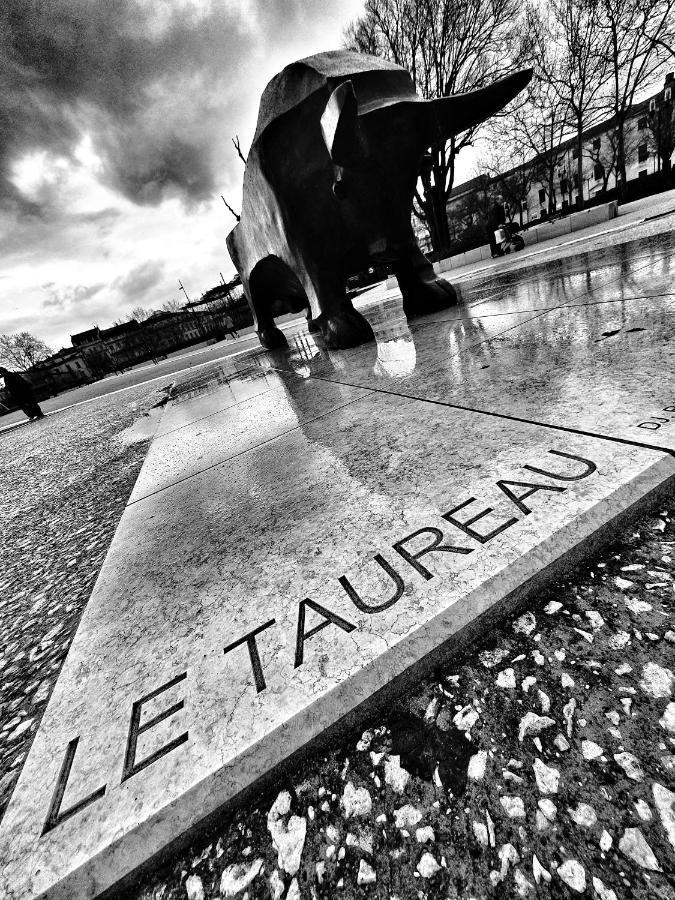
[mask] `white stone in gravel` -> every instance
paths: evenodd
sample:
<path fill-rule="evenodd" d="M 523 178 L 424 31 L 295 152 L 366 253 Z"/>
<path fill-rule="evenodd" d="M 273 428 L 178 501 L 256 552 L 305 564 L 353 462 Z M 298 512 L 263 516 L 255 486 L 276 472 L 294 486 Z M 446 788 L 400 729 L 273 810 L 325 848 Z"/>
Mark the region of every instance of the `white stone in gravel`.
<path fill-rule="evenodd" d="M 606 712 L 605 716 L 614 726 L 618 726 L 620 722 L 620 715 L 618 711 L 612 710 L 613 711 Z"/>
<path fill-rule="evenodd" d="M 570 744 L 562 733 L 559 733 L 556 737 L 553 742 L 556 747 L 562 752 L 567 752 L 570 748 Z"/>
<path fill-rule="evenodd" d="M 538 800 L 538 806 L 543 815 L 551 822 L 555 820 L 557 812 L 557 808 L 554 802 L 547 798 Z"/>
<path fill-rule="evenodd" d="M 644 564 L 629 564 L 621 567 L 620 571 L 637 571 L 641 570 L 645 568 Z"/>
<path fill-rule="evenodd" d="M 267 815 L 267 826 L 278 854 L 278 866 L 291 875 L 295 875 L 299 868 L 306 835 L 306 819 L 292 814 L 285 825 L 282 819 L 290 812 L 291 804 L 291 798 L 288 791 L 281 791 Z"/>
<path fill-rule="evenodd" d="M 634 582 L 620 577 L 621 576 L 616 576 L 614 580 L 616 586 L 621 590 L 627 590 L 634 587 Z"/>
<path fill-rule="evenodd" d="M 191 875 L 186 879 L 185 886 L 188 900 L 204 900 L 205 895 L 202 881 L 200 877 L 196 875 Z"/>
<path fill-rule="evenodd" d="M 507 873 L 510 864 L 516 865 L 520 859 L 519 855 L 515 847 L 510 843 L 505 843 L 500 849 L 498 853 L 501 862 L 500 881 L 503 881 Z"/>
<path fill-rule="evenodd" d="M 420 828 L 416 829 L 416 841 L 420 843 L 435 842 L 435 834 L 433 828 L 430 826 L 425 826 Z"/>
<path fill-rule="evenodd" d="M 378 752 L 370 751 L 370 757 L 373 767 L 377 767 L 381 761 L 384 755 L 384 752 Z"/>
<path fill-rule="evenodd" d="M 341 803 L 346 818 L 364 816 L 368 815 L 371 811 L 372 807 L 372 802 L 371 795 L 365 787 L 356 788 L 352 782 L 348 782 L 345 786 Z"/>
<path fill-rule="evenodd" d="M 363 859 L 361 859 L 357 876 L 357 884 L 362 885 L 375 883 L 377 879 L 375 870 Z"/>
<path fill-rule="evenodd" d="M 614 754 L 614 759 L 624 771 L 627 777 L 637 782 L 642 782 L 644 779 L 644 773 L 638 759 L 633 755 L 627 752 Z"/>
<path fill-rule="evenodd" d="M 283 880 L 278 870 L 279 869 L 274 869 L 270 877 L 269 882 L 273 900 L 279 900 L 283 893 L 285 888 Z M 315 867 L 319 884 L 322 883 L 325 870 L 325 862 L 318 862 Z"/>
<path fill-rule="evenodd" d="M 577 825 L 588 828 L 592 827 L 597 821 L 597 815 L 593 807 L 582 802 L 579 801 L 576 808 L 568 808 L 569 815 Z"/>
<path fill-rule="evenodd" d="M 664 636 L 665 640 L 671 643 L 675 643 L 675 631 L 671 630 L 669 630 L 664 633 Z"/>
<path fill-rule="evenodd" d="M 651 809 L 650 808 L 646 801 L 642 799 L 638 799 L 634 804 L 638 815 L 642 821 L 647 822 L 651 821 L 652 817 Z"/>
<path fill-rule="evenodd" d="M 573 630 L 577 632 L 581 636 L 589 643 L 594 643 L 594 638 L 591 633 L 579 628 L 575 627 Z"/>
<path fill-rule="evenodd" d="M 581 745 L 583 758 L 590 761 L 593 760 L 601 756 L 603 752 L 603 748 L 592 740 L 583 740 Z"/>
<path fill-rule="evenodd" d="M 9 734 L 7 740 L 12 741 L 17 738 L 29 729 L 33 723 L 33 719 L 25 719 Z"/>
<path fill-rule="evenodd" d="M 608 646 L 614 650 L 619 650 L 626 646 L 630 641 L 630 633 L 623 631 L 618 631 L 608 639 Z"/>
<path fill-rule="evenodd" d="M 533 676 L 528 676 L 523 679 L 521 686 L 523 691 L 527 693 L 532 686 L 536 683 L 537 679 Z"/>
<path fill-rule="evenodd" d="M 365 730 L 362 735 L 355 748 L 359 751 L 365 751 L 369 748 L 374 736 L 373 732 L 370 730 Z"/>
<path fill-rule="evenodd" d="M 491 651 L 482 651 L 479 655 L 480 662 L 487 668 L 492 668 L 499 664 L 505 657 L 509 655 L 507 651 L 499 648 Z"/>
<path fill-rule="evenodd" d="M 617 675 L 623 675 L 628 674 L 632 672 L 632 668 L 628 663 L 622 664 L 614 670 Z"/>
<path fill-rule="evenodd" d="M 507 668 L 499 673 L 496 680 L 496 686 L 509 689 L 515 689 L 516 685 L 515 674 L 513 668 Z"/>
<path fill-rule="evenodd" d="M 245 890 L 260 872 L 263 866 L 263 859 L 258 858 L 249 865 L 243 864 L 236 864 L 228 866 L 222 872 L 220 884 L 220 894 L 224 897 L 232 897 Z"/>
<path fill-rule="evenodd" d="M 642 613 L 651 611 L 653 608 L 652 604 L 635 598 L 624 598 L 624 602 L 627 608 L 632 612 L 637 615 Z"/>
<path fill-rule="evenodd" d="M 662 871 L 660 866 L 651 848 L 647 842 L 639 828 L 627 828 L 619 842 L 619 850 L 643 868 L 653 871 Z"/>
<path fill-rule="evenodd" d="M 453 717 L 453 721 L 457 729 L 468 733 L 479 718 L 479 714 L 475 708 L 469 704 L 464 707 Z"/>
<path fill-rule="evenodd" d="M 563 604 L 557 601 L 551 601 L 544 607 L 543 611 L 548 615 L 552 615 L 558 611 L 562 608 Z"/>
<path fill-rule="evenodd" d="M 576 707 L 576 699 L 572 698 L 563 706 L 563 714 L 566 724 L 568 738 L 571 737 L 573 728 L 573 717 Z"/>
<path fill-rule="evenodd" d="M 603 852 L 608 852 L 612 845 L 613 841 L 611 836 L 606 829 L 603 829 L 600 839 L 599 844 L 600 847 Z"/>
<path fill-rule="evenodd" d="M 525 811 L 522 798 L 511 796 L 503 796 L 500 798 L 500 802 L 507 815 L 511 818 L 525 818 Z"/>
<path fill-rule="evenodd" d="M 617 900 L 617 896 L 614 891 L 603 883 L 602 880 L 594 876 L 592 880 L 594 890 L 600 900 Z"/>
<path fill-rule="evenodd" d="M 515 621 L 512 626 L 514 631 L 518 633 L 522 633 L 528 635 L 532 633 L 536 627 L 536 620 L 534 614 L 531 612 L 527 612 Z"/>
<path fill-rule="evenodd" d="M 434 858 L 431 853 L 426 852 L 422 856 L 417 865 L 417 870 L 422 878 L 431 878 L 440 871 L 441 867 Z"/>
<path fill-rule="evenodd" d="M 414 827 L 422 818 L 422 813 L 412 805 L 407 804 L 402 807 L 394 811 L 395 825 L 400 829 L 409 829 Z"/>
<path fill-rule="evenodd" d="M 598 630 L 604 626 L 605 622 L 602 616 L 599 612 L 590 610 L 592 611 L 586 611 L 585 615 L 588 619 L 594 631 Z"/>
<path fill-rule="evenodd" d="M 548 884 L 551 880 L 551 874 L 541 863 L 538 859 L 537 855 L 533 854 L 532 864 L 534 880 L 538 886 L 542 880 Z"/>
<path fill-rule="evenodd" d="M 486 767 L 487 755 L 487 751 L 482 750 L 471 756 L 468 767 L 467 776 L 473 780 L 481 780 L 484 776 Z"/>
<path fill-rule="evenodd" d="M 561 685 L 563 689 L 569 689 L 573 688 L 575 684 L 574 679 L 570 675 L 566 673 L 561 673 Z"/>
<path fill-rule="evenodd" d="M 385 781 L 396 793 L 403 793 L 410 777 L 409 772 L 400 765 L 400 756 L 394 755 L 387 758 L 384 764 Z"/>
<path fill-rule="evenodd" d="M 489 840 L 492 847 L 495 847 L 495 834 L 494 823 L 489 813 L 486 810 L 486 821 L 488 829 Z"/>
<path fill-rule="evenodd" d="M 652 786 L 653 797 L 663 826 L 673 850 L 675 850 L 675 793 L 658 783 L 654 783 Z"/>
<path fill-rule="evenodd" d="M 673 684 L 675 683 L 675 677 L 670 669 L 664 668 L 653 662 L 650 662 L 644 665 L 642 672 L 642 677 L 639 683 L 641 689 L 650 696 L 657 698 L 662 698 L 671 696 Z"/>
<path fill-rule="evenodd" d="M 534 761 L 533 766 L 537 787 L 542 794 L 548 794 L 557 793 L 560 779 L 560 773 L 558 769 L 548 766 L 538 758 Z"/>
<path fill-rule="evenodd" d="M 438 711 L 439 703 L 440 702 L 438 697 L 434 697 L 430 702 L 427 707 L 424 717 L 426 721 L 430 721 L 435 719 Z"/>
<path fill-rule="evenodd" d="M 526 897 L 535 891 L 534 885 L 529 881 L 520 869 L 514 869 L 514 878 L 517 892 L 520 897 Z"/>
<path fill-rule="evenodd" d="M 573 890 L 579 893 L 584 893 L 586 886 L 586 879 L 584 867 L 576 860 L 570 859 L 557 868 L 557 873 L 561 880 L 565 883 Z"/>
<path fill-rule="evenodd" d="M 521 719 L 519 727 L 519 741 L 522 742 L 525 736 L 532 734 L 538 734 L 545 729 L 555 725 L 555 721 L 551 717 L 540 716 L 532 712 L 527 712 Z"/>
<path fill-rule="evenodd" d="M 533 659 L 536 665 L 543 666 L 545 663 L 545 658 L 541 652 L 535 649 L 532 654 Z"/>
<path fill-rule="evenodd" d="M 539 689 L 537 693 L 542 710 L 543 713 L 549 713 L 551 705 L 549 696 L 544 692 Z"/>
<path fill-rule="evenodd" d="M 482 823 L 477 821 L 473 821 L 472 825 L 474 834 L 479 843 L 484 846 L 488 846 L 488 834 L 486 826 Z"/>
<path fill-rule="evenodd" d="M 297 878 L 293 878 L 290 885 L 286 896 L 286 900 L 301 900 L 301 894 Z"/>

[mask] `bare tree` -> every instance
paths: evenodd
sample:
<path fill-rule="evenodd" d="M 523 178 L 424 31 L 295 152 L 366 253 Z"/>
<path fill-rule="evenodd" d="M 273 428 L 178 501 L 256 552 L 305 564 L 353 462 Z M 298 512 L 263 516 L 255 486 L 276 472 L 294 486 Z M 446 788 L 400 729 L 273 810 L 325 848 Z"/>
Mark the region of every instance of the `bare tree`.
<path fill-rule="evenodd" d="M 675 0 L 599 0 L 597 7 L 600 18 L 600 25 L 610 65 L 611 82 L 611 92 L 608 105 L 614 118 L 616 141 L 617 194 L 620 202 L 625 195 L 626 169 L 625 124 L 638 93 L 643 91 L 656 81 L 663 69 L 663 65 L 675 37 Z"/>
<path fill-rule="evenodd" d="M 169 312 L 178 312 L 182 310 L 183 306 L 179 300 L 175 299 L 171 299 L 161 304 L 161 310 Z"/>
<path fill-rule="evenodd" d="M 127 321 L 135 320 L 139 322 L 142 322 L 146 320 L 153 314 L 153 310 L 144 308 L 139 306 L 131 310 Z"/>
<path fill-rule="evenodd" d="M 231 139 L 237 153 L 240 159 L 245 166 L 247 161 L 247 157 L 243 153 L 241 149 L 239 136 L 235 134 L 235 137 Z"/>
<path fill-rule="evenodd" d="M 28 332 L 24 331 L 10 335 L 6 334 L 0 334 L 0 360 L 9 365 L 24 370 L 49 357 L 53 352 L 46 343 Z"/>
<path fill-rule="evenodd" d="M 385 57 L 409 70 L 419 94 L 428 99 L 467 91 L 484 86 L 510 72 L 517 64 L 514 51 L 519 45 L 514 36 L 519 16 L 520 0 L 422 0 L 366 0 L 364 14 L 350 25 L 345 36 L 346 45 L 352 49 Z M 448 254 L 450 247 L 450 234 L 446 206 L 453 186 L 456 154 L 475 140 L 476 128 L 431 147 L 425 158 L 421 173 L 422 190 L 416 192 L 414 212 L 428 226 L 434 251 L 439 255 Z"/>
<path fill-rule="evenodd" d="M 533 5 L 528 8 L 526 31 L 531 54 L 538 76 L 544 80 L 565 111 L 565 119 L 576 134 L 577 169 L 576 176 L 578 209 L 583 209 L 583 132 L 589 127 L 599 121 L 606 109 L 602 94 L 608 70 L 599 6 L 594 0 L 548 0 L 547 6 Z"/>
<path fill-rule="evenodd" d="M 523 223 L 523 203 L 527 200 L 536 172 L 531 153 L 525 144 L 518 142 L 489 141 L 488 146 L 479 159 L 479 169 L 489 175 L 492 185 L 492 195 L 501 194 L 505 202 L 505 209 L 511 222 L 517 213 L 521 227 Z"/>

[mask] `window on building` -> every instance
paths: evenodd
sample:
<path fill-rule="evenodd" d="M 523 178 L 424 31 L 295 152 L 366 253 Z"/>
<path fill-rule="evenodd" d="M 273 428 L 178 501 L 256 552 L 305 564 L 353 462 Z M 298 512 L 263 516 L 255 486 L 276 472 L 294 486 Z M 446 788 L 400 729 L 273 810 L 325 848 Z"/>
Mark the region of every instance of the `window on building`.
<path fill-rule="evenodd" d="M 540 204 L 545 202 L 546 198 L 546 190 L 542 187 L 539 191 L 539 202 Z"/>
<path fill-rule="evenodd" d="M 645 130 L 648 126 L 648 121 L 647 117 L 642 117 L 638 119 L 637 126 L 638 130 Z"/>
<path fill-rule="evenodd" d="M 601 164 L 597 163 L 594 167 L 594 177 L 596 181 L 602 180 L 604 176 L 604 168 Z"/>
<path fill-rule="evenodd" d="M 648 160 L 649 156 L 648 145 L 646 141 L 638 146 L 638 162 L 644 162 Z"/>
<path fill-rule="evenodd" d="M 568 178 L 562 178 L 560 186 L 561 192 L 563 195 L 568 193 L 569 191 L 569 183 L 567 179 Z"/>
<path fill-rule="evenodd" d="M 593 149 L 596 150 L 600 150 L 601 144 L 601 138 L 597 137 L 599 138 L 594 139 L 593 142 Z"/>
<path fill-rule="evenodd" d="M 578 148 L 575 147 L 573 150 L 572 155 L 572 159 L 574 160 L 578 159 Z"/>

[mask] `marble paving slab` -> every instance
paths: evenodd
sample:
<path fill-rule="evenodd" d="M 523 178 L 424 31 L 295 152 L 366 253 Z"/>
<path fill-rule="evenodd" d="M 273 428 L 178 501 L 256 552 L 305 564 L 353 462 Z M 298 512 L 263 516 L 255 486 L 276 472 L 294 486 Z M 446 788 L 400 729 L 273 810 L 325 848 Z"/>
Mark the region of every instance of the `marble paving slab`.
<path fill-rule="evenodd" d="M 317 378 L 447 403 L 546 424 L 675 450 L 675 294 L 593 304 L 579 304 L 528 312 L 484 315 L 488 302 L 459 310 L 456 318 L 446 321 L 421 321 L 408 325 L 390 300 L 389 318 L 399 329 L 377 332 L 378 342 L 336 354 L 317 345 L 309 336 L 297 338 L 288 353 L 259 356 L 259 365 L 304 371 Z M 388 312 L 383 308 L 379 315 L 386 322 Z M 492 309 L 498 309 L 501 302 L 494 300 Z"/>
<path fill-rule="evenodd" d="M 268 389 L 237 403 L 232 379 L 200 396 L 195 382 L 186 385 L 176 404 L 184 407 L 173 428 L 156 439 L 165 447 L 210 414 L 258 404 L 262 429 L 270 408 L 266 400 L 281 389 L 297 423 L 216 463 L 211 455 L 185 475 L 186 456 L 178 452 L 172 482 L 127 506 L 0 828 L 0 896 L 13 899 L 95 897 L 257 779 L 447 640 L 673 476 L 675 461 L 669 454 L 368 390 L 347 403 L 341 386 L 324 384 L 322 414 L 305 418 L 307 381 L 300 374 L 266 382 Z"/>

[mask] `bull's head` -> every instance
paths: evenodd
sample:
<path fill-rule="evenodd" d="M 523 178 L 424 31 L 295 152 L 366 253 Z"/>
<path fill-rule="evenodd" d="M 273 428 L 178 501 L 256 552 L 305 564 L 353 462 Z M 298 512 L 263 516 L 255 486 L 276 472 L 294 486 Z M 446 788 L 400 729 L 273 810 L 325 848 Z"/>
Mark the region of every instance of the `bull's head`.
<path fill-rule="evenodd" d="M 405 241 L 410 232 L 410 212 L 422 155 L 428 147 L 454 136 L 480 123 L 501 109 L 525 87 L 532 77 L 532 69 L 525 69 L 507 76 L 484 88 L 469 92 L 425 101 L 416 94 L 408 75 L 401 70 L 395 74 L 398 89 L 382 96 L 371 85 L 360 91 L 349 79 L 338 85 L 330 96 L 321 119 L 323 137 L 334 168 L 335 178 L 334 189 L 350 228 L 361 233 L 368 243 L 375 242 L 381 234 L 391 247 Z M 401 91 L 401 78 L 408 79 L 409 87 Z"/>

